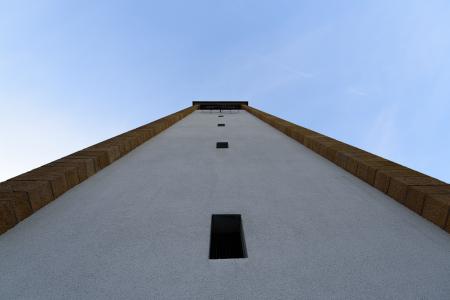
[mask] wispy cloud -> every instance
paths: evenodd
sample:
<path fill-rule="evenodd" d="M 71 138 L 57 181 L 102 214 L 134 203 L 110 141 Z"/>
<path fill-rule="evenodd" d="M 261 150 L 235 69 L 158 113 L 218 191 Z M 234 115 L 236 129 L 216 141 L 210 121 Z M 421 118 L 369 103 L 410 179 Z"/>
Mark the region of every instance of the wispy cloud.
<path fill-rule="evenodd" d="M 365 148 L 380 155 L 388 157 L 393 157 L 398 147 L 398 126 L 396 120 L 398 120 L 398 109 L 396 105 L 387 107 L 380 111 L 377 116 L 372 123 L 365 138 Z"/>
<path fill-rule="evenodd" d="M 316 75 L 310 72 L 307 72 L 300 70 L 297 69 L 285 64 L 279 63 L 273 64 L 273 65 L 285 71 L 294 75 L 295 76 L 307 79 L 314 78 L 315 76 Z"/>
<path fill-rule="evenodd" d="M 368 94 L 367 92 L 359 88 L 352 87 L 348 87 L 346 91 L 348 94 L 353 95 L 359 96 L 362 97 L 367 96 Z"/>

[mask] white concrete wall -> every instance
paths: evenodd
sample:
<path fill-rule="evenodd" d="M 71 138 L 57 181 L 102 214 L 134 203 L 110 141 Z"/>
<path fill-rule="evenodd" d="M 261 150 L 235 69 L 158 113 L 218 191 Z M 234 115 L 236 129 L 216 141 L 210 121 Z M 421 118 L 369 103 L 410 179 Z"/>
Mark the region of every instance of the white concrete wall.
<path fill-rule="evenodd" d="M 448 299 L 450 295 L 450 236 L 443 231 L 386 196 L 244 111 L 224 114 L 225 118 L 218 118 L 216 113 L 197 111 L 73 189 L 0 237 L 0 298 L 48 299 L 52 298 L 215 299 L 350 299 Z M 210 221 L 212 213 L 242 213 L 248 255 L 248 259 L 208 260 Z M 216 141 L 229 141 L 230 149 L 215 149 Z M 223 121 L 227 127 L 217 127 L 217 123 Z"/>

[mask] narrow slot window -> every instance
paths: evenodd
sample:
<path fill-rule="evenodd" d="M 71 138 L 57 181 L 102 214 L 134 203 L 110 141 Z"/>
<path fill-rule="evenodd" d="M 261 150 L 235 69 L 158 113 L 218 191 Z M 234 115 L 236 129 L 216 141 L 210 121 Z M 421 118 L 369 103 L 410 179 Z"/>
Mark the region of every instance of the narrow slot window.
<path fill-rule="evenodd" d="M 216 125 L 219 127 L 223 127 L 226 125 L 224 123 L 220 123 Z"/>
<path fill-rule="evenodd" d="M 210 248 L 209 259 L 220 259 L 243 258 L 248 258 L 247 254 L 243 229 L 241 215 L 237 214 L 222 214 L 218 215 L 214 214 L 211 220 L 211 225 Z"/>
<path fill-rule="evenodd" d="M 220 149 L 223 148 L 229 148 L 228 142 L 217 142 L 216 144 L 216 148 Z"/>

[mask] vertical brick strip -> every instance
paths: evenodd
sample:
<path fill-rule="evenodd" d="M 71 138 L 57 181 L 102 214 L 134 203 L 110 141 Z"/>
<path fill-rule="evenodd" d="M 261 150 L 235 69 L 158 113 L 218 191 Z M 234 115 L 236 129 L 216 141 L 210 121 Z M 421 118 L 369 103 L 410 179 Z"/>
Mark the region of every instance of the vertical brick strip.
<path fill-rule="evenodd" d="M 308 129 L 289 122 L 246 105 L 241 106 L 245 110 L 327 159 L 399 202 L 450 233 L 450 185 L 444 182 L 375 155 Z"/>
<path fill-rule="evenodd" d="M 79 151 L 35 169 L 0 183 L 0 235 L 19 222 L 75 186 L 122 157 L 137 147 L 185 117 L 197 109 L 199 105 L 194 105 L 145 125 L 139 127 Z"/>

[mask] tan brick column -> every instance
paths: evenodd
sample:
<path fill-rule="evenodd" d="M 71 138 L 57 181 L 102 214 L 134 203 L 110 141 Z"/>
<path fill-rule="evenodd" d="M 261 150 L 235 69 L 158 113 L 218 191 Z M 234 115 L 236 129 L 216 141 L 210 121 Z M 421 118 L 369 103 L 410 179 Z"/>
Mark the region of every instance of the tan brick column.
<path fill-rule="evenodd" d="M 0 183 L 0 235 L 31 214 L 55 199 L 70 189 L 122 157 L 140 145 L 185 117 L 197 109 L 197 104 L 177 112 L 94 145 L 15 177 L 4 182 Z"/>
<path fill-rule="evenodd" d="M 450 185 L 439 180 L 378 156 L 363 150 L 287 121 L 246 105 L 242 105 L 242 108 L 320 155 L 394 199 L 450 233 Z"/>

